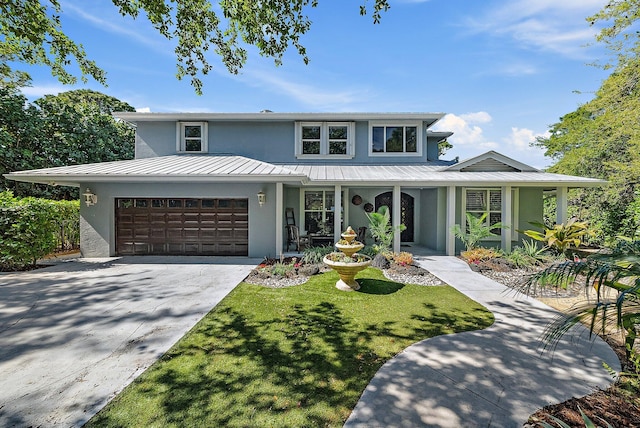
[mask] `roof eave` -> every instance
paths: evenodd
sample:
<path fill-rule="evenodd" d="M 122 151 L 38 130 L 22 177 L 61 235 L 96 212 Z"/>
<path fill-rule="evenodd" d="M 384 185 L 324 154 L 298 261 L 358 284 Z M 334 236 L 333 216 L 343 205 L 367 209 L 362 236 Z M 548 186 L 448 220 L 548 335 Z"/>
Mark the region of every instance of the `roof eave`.
<path fill-rule="evenodd" d="M 591 181 L 517 181 L 513 180 L 509 181 L 484 181 L 480 180 L 468 181 L 461 180 L 451 181 L 442 180 L 412 181 L 387 179 L 383 181 L 361 180 L 363 181 L 345 180 L 341 181 L 333 180 L 309 180 L 306 184 L 312 186 L 324 185 L 329 186 L 335 185 L 365 187 L 389 187 L 397 185 L 405 187 L 447 187 L 451 186 L 460 187 L 500 187 L 504 186 L 521 187 L 533 187 L 537 188 L 544 187 L 590 188 L 595 187 L 601 187 L 607 184 L 605 180 Z"/>
<path fill-rule="evenodd" d="M 414 112 L 398 113 L 326 113 L 225 113 L 202 112 L 198 113 L 158 113 L 136 112 L 114 112 L 113 116 L 130 123 L 157 121 L 191 121 L 210 120 L 233 121 L 316 121 L 320 120 L 327 121 L 362 120 L 415 120 L 430 121 L 429 127 L 440 120 L 445 114 L 441 113 L 418 113 Z"/>
<path fill-rule="evenodd" d="M 232 182 L 251 183 L 273 183 L 277 182 L 306 184 L 308 178 L 303 175 L 218 175 L 215 176 L 209 175 L 124 175 L 117 176 L 113 175 L 88 175 L 84 174 L 80 175 L 67 174 L 63 175 L 44 175 L 14 174 L 4 174 L 4 177 L 16 181 L 51 185 L 54 186 L 61 185 L 79 187 L 81 183 L 145 183 L 149 182 L 154 183 L 212 183 L 223 182 L 228 183 Z"/>

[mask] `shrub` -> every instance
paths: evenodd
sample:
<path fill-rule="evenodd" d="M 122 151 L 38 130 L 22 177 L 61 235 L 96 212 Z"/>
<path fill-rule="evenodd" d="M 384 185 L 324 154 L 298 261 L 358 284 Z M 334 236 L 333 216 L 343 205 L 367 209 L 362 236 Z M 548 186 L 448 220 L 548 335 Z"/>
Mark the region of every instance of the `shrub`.
<path fill-rule="evenodd" d="M 535 241 L 531 240 L 528 241 L 523 239 L 523 246 L 517 246 L 509 253 L 504 257 L 519 268 L 525 268 L 538 265 L 545 262 L 550 261 L 551 258 L 545 253 L 547 247 L 540 248 L 536 245 Z"/>
<path fill-rule="evenodd" d="M 536 261 L 525 252 L 522 247 L 516 246 L 511 253 L 505 255 L 505 257 L 508 261 L 512 263 L 518 268 L 527 268 L 536 265 Z"/>
<path fill-rule="evenodd" d="M 325 245 L 326 246 L 309 247 L 305 249 L 303 254 L 302 261 L 309 264 L 318 264 L 322 263 L 323 258 L 328 254 L 334 251 L 333 246 Z"/>
<path fill-rule="evenodd" d="M 365 247 L 359 251 L 359 254 L 363 254 L 372 257 L 372 258 L 376 256 L 377 252 L 373 245 L 365 245 Z"/>
<path fill-rule="evenodd" d="M 56 207 L 56 214 L 53 220 L 58 228 L 57 239 L 57 248 L 61 250 L 69 250 L 79 248 L 80 238 L 80 202 L 77 200 L 70 201 L 62 200 L 60 201 L 52 201 Z"/>
<path fill-rule="evenodd" d="M 461 256 L 469 263 L 477 263 L 481 261 L 484 261 L 499 257 L 500 253 L 494 249 L 481 247 L 477 247 L 471 250 L 461 252 Z"/>
<path fill-rule="evenodd" d="M 407 252 L 401 252 L 393 255 L 393 258 L 394 262 L 403 265 L 411 265 L 413 262 L 413 256 L 411 253 Z"/>
<path fill-rule="evenodd" d="M 33 198 L 16 199 L 10 192 L 1 192 L 0 197 L 0 270 L 18 270 L 35 265 L 38 259 L 54 251 L 60 245 L 64 245 L 70 238 L 74 243 L 79 241 L 79 203 L 75 201 L 55 201 Z M 72 225 L 64 229 L 70 231 L 63 238 L 61 234 L 61 225 Z"/>

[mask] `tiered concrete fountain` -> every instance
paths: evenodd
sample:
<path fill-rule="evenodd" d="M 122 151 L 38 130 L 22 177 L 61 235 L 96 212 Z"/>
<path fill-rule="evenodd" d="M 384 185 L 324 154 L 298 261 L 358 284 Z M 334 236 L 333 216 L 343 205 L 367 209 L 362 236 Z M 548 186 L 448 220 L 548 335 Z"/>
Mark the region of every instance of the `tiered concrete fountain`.
<path fill-rule="evenodd" d="M 334 245 L 341 252 L 333 252 L 324 257 L 323 262 L 338 273 L 340 278 L 336 283 L 336 288 L 345 291 L 359 290 L 360 286 L 354 278 L 357 273 L 370 265 L 372 259 L 368 256 L 356 253 L 364 247 L 364 244 L 355 240 L 357 235 L 353 229 L 349 226 L 345 232 L 341 234 L 342 239 Z"/>

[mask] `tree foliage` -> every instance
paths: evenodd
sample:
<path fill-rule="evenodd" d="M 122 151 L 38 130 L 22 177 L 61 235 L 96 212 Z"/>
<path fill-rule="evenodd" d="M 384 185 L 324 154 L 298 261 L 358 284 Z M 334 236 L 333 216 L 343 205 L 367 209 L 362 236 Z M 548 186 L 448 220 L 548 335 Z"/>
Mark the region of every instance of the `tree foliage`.
<path fill-rule="evenodd" d="M 137 19 L 144 15 L 161 36 L 176 42 L 177 79 L 189 76 L 196 92 L 201 95 L 202 83 L 199 76 L 207 74 L 212 68 L 208 54 L 215 51 L 230 73 L 237 74 L 247 59 L 246 45 L 255 45 L 261 55 L 273 58 L 279 65 L 284 54 L 290 46 L 294 47 L 306 63 L 309 59 L 300 38 L 309 31 L 311 24 L 308 14 L 309 9 L 317 6 L 319 0 L 221 0 L 214 5 L 222 11 L 217 13 L 210 0 L 111 0 L 121 15 Z M 64 33 L 60 18 L 63 10 L 59 0 L 13 0 L 0 2 L 0 42 L 0 78 L 20 78 L 7 62 L 43 65 L 49 67 L 53 75 L 63 83 L 72 84 L 77 82 L 77 78 L 67 70 L 71 62 L 75 61 L 80 71 L 80 76 L 83 81 L 90 77 L 101 83 L 106 84 L 106 73 L 89 59 L 82 45 L 72 40 Z M 374 23 L 379 23 L 382 12 L 389 8 L 388 0 L 372 0 L 372 6 L 365 1 L 360 7 L 361 16 L 371 12 Z"/>
<path fill-rule="evenodd" d="M 617 63 L 624 63 L 628 60 L 636 57 L 640 46 L 640 40 L 638 37 L 638 26 L 637 22 L 640 17 L 640 1 L 636 0 L 611 0 L 606 2 L 602 9 L 595 14 L 586 19 L 593 26 L 603 24 L 596 37 L 597 41 L 605 44 L 616 56 Z M 612 64 L 605 64 L 605 67 L 610 67 Z"/>
<path fill-rule="evenodd" d="M 24 96 L 7 88 L 0 88 L 0 175 L 14 171 L 127 159 L 133 158 L 134 150 L 134 130 L 125 123 L 116 121 L 110 114 L 114 111 L 134 111 L 133 107 L 112 97 L 89 90 L 79 90 L 66 92 L 55 96 L 48 95 L 29 104 Z M 36 196 L 54 198 L 77 197 L 76 192 L 69 189 L 23 183 L 7 180 L 0 176 L 0 185 L 2 189 L 10 189 L 18 196 Z"/>
<path fill-rule="evenodd" d="M 590 222 L 601 241 L 607 236 L 626 235 L 633 236 L 639 225 L 640 188 L 638 184 L 640 179 L 640 58 L 631 58 L 626 61 L 619 63 L 613 73 L 603 82 L 594 99 L 561 118 L 559 123 L 552 125 L 549 138 L 539 138 L 536 144 L 546 150 L 545 154 L 558 161 L 548 170 L 560 173 L 593 177 L 608 180 L 610 184 L 601 190 L 581 190 L 572 192 L 570 198 L 572 209 L 570 213 Z"/>
<path fill-rule="evenodd" d="M 596 39 L 607 46 L 615 59 L 603 66 L 613 68 L 613 72 L 603 83 L 595 95 L 594 99 L 561 118 L 559 122 L 551 126 L 549 138 L 539 138 L 536 144 L 546 150 L 546 155 L 557 161 L 550 169 L 551 172 L 587 176 L 609 180 L 609 185 L 602 190 L 584 189 L 570 192 L 570 214 L 589 221 L 595 231 L 598 243 L 619 235 L 634 236 L 640 228 L 640 130 L 640 34 L 637 30 L 640 16 L 640 0 L 612 0 L 607 2 L 599 12 L 587 18 L 592 25 L 601 27 Z"/>

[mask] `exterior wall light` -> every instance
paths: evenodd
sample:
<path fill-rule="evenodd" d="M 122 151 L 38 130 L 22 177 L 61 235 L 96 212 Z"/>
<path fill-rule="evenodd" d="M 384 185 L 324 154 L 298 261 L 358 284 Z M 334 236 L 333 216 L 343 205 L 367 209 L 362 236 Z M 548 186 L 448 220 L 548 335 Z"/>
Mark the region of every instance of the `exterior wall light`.
<path fill-rule="evenodd" d="M 86 188 L 85 192 L 82 195 L 84 199 L 84 201 L 87 207 L 91 206 L 96 204 L 98 199 L 97 195 L 91 192 L 90 188 Z"/>
<path fill-rule="evenodd" d="M 257 193 L 257 197 L 260 208 L 261 207 L 266 203 L 266 194 L 261 190 Z"/>

